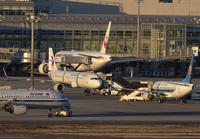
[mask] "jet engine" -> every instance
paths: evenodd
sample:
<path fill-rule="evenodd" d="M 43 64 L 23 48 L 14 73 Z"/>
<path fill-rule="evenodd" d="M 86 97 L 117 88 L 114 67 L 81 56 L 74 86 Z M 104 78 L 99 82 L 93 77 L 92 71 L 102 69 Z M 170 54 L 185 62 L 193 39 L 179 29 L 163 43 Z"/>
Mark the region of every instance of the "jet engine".
<path fill-rule="evenodd" d="M 56 85 L 55 83 L 53 87 L 55 91 L 62 92 L 64 91 L 64 84 L 56 83 Z"/>
<path fill-rule="evenodd" d="M 48 63 L 41 63 L 38 68 L 39 72 L 42 73 L 48 73 Z"/>
<path fill-rule="evenodd" d="M 148 93 L 144 93 L 143 96 L 144 100 L 151 100 L 155 97 L 154 96 Z"/>
<path fill-rule="evenodd" d="M 7 106 L 5 107 L 5 111 L 12 113 L 10 114 L 18 115 L 22 115 L 26 114 L 27 110 L 27 107 L 24 105 L 10 105 L 12 106 Z"/>

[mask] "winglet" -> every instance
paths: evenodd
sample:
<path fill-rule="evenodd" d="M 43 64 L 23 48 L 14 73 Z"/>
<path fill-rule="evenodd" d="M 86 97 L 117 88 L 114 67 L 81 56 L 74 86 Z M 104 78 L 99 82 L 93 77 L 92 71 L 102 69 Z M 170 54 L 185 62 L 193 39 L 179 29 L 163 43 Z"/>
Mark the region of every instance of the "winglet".
<path fill-rule="evenodd" d="M 49 71 L 51 71 L 54 70 L 52 71 L 58 70 L 56 64 L 53 52 L 52 48 L 49 48 Z"/>
<path fill-rule="evenodd" d="M 191 61 L 190 62 L 190 63 L 187 74 L 185 78 L 182 82 L 183 83 L 191 83 L 192 76 L 192 72 L 194 60 L 194 55 L 193 53 Z"/>
<path fill-rule="evenodd" d="M 106 33 L 104 39 L 100 52 L 105 54 L 106 52 L 108 42 L 109 38 L 110 31 L 111 25 L 111 21 L 109 21 L 109 22 Z"/>

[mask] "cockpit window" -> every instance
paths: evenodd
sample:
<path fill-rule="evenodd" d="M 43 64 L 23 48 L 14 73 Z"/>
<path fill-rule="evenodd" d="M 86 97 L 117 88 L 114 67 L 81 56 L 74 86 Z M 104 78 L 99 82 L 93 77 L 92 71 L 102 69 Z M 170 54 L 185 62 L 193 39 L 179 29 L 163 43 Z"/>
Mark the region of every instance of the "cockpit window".
<path fill-rule="evenodd" d="M 92 78 L 89 80 L 101 80 L 101 78 Z"/>
<path fill-rule="evenodd" d="M 63 95 L 61 95 L 61 98 L 67 98 Z"/>

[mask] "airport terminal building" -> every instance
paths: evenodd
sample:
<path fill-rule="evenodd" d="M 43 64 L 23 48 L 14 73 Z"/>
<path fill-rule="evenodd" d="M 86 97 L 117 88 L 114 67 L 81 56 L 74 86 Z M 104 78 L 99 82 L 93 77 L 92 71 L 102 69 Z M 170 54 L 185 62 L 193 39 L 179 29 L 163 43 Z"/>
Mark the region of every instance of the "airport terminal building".
<path fill-rule="evenodd" d="M 39 58 L 46 52 L 47 52 L 49 47 L 53 47 L 55 51 L 64 50 L 91 51 L 99 51 L 104 37 L 107 26 L 109 21 L 112 21 L 109 43 L 107 52 L 114 56 L 124 56 L 137 55 L 138 50 L 137 45 L 137 24 L 138 6 L 140 14 L 139 39 L 139 52 L 143 58 L 151 58 L 175 56 L 182 56 L 182 58 L 176 61 L 185 61 L 186 63 L 193 47 L 197 52 L 200 44 L 200 27 L 199 23 L 200 19 L 200 0 L 142 0 L 95 0 L 91 1 L 87 0 L 11 0 L 0 0 L 0 53 L 3 54 L 16 55 L 17 52 L 29 53 L 31 45 L 31 23 L 34 22 L 34 45 L 36 53 L 35 56 Z M 159 64 L 150 64 L 153 71 L 160 69 Z M 1 63 L 7 63 L 11 61 L 1 57 Z M 32 20 L 30 14 L 34 14 L 37 18 Z M 179 66 L 178 70 L 185 67 L 185 63 Z M 20 62 L 26 63 L 26 59 Z M 160 67 L 164 68 L 164 64 Z"/>

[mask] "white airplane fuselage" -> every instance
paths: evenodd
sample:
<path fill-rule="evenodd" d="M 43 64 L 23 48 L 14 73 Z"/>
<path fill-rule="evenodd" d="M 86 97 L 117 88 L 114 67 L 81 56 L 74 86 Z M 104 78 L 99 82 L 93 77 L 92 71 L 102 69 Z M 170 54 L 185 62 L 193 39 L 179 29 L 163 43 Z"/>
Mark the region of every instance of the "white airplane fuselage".
<path fill-rule="evenodd" d="M 163 95 L 167 98 L 182 98 L 186 96 L 191 92 L 193 88 L 193 84 L 185 83 L 178 82 L 164 81 L 159 81 L 154 83 L 152 89 L 153 91 L 157 91 L 159 95 L 160 94 Z"/>
<path fill-rule="evenodd" d="M 84 72 L 67 71 L 52 71 L 48 73 L 50 78 L 54 81 L 57 82 L 66 84 L 71 85 L 72 88 L 80 87 L 81 88 L 85 88 L 96 89 L 101 87 L 102 85 L 102 80 L 98 75 L 94 73 Z"/>
<path fill-rule="evenodd" d="M 83 51 L 60 51 L 56 53 L 55 57 L 55 61 L 57 62 L 61 62 L 60 59 L 61 56 L 77 56 L 81 57 L 86 56 L 91 57 L 92 61 L 92 64 L 82 64 L 78 67 L 76 71 L 97 71 L 101 69 L 107 65 L 111 60 L 111 55 L 109 54 L 104 54 L 100 52 L 96 52 L 90 51 L 91 52 Z M 79 64 L 70 64 L 75 67 Z"/>
<path fill-rule="evenodd" d="M 58 92 L 51 90 L 0 90 L 0 104 L 1 108 L 4 104 L 2 104 L 6 101 L 10 101 L 13 100 L 9 105 L 13 105 L 17 104 L 24 105 L 29 109 L 49 109 L 65 107 L 70 108 L 70 100 L 62 94 Z"/>

